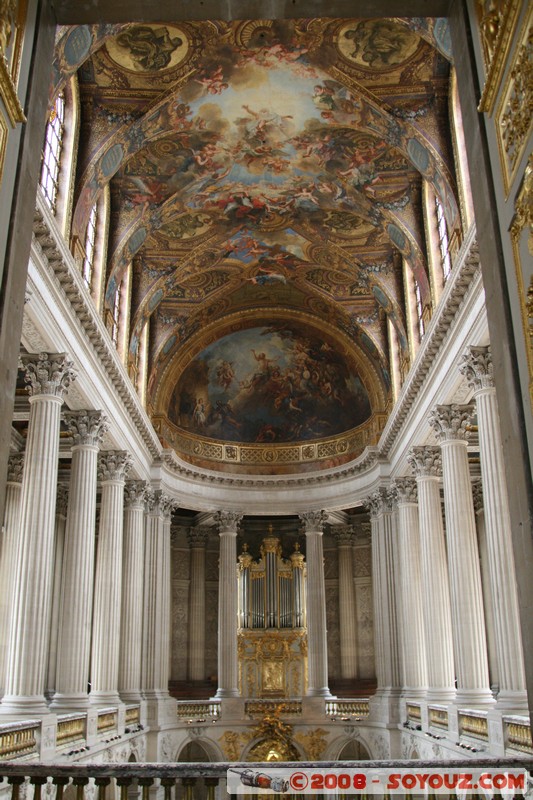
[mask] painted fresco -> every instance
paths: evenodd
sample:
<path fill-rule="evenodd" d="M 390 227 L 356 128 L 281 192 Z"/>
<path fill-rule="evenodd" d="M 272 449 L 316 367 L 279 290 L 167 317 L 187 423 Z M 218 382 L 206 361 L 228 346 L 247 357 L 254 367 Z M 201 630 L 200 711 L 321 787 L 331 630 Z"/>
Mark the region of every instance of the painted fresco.
<path fill-rule="evenodd" d="M 230 441 L 272 443 L 315 439 L 340 434 L 364 422 L 371 415 L 370 400 L 360 377 L 349 368 L 341 355 L 329 344 L 315 335 L 292 326 L 273 326 L 249 329 L 227 335 L 201 352 L 185 370 L 178 383 L 171 399 L 168 414 L 170 420 L 180 427 L 194 433 Z"/>

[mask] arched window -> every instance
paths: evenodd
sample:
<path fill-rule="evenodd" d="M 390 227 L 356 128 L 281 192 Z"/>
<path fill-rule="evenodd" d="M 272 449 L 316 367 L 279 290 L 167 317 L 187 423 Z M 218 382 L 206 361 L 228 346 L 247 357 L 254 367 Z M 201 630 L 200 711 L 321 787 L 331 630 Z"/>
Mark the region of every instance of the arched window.
<path fill-rule="evenodd" d="M 414 278 L 414 287 L 415 301 L 418 320 L 418 328 L 420 339 L 424 336 L 425 330 L 425 325 L 423 315 L 423 306 L 420 288 L 418 282 Z"/>
<path fill-rule="evenodd" d="M 45 140 L 43 151 L 40 184 L 47 202 L 54 215 L 56 211 L 63 140 L 65 116 L 65 101 L 64 94 L 60 93 L 56 99 L 54 107 L 51 112 L 46 129 Z"/>
<path fill-rule="evenodd" d="M 94 263 L 97 223 L 97 207 L 96 203 L 92 207 L 87 228 L 85 244 L 85 255 L 82 267 L 82 275 L 87 288 L 91 290 Z"/>
<path fill-rule="evenodd" d="M 452 266 L 449 250 L 449 240 L 446 220 L 443 207 L 441 202 L 437 195 L 435 195 L 435 210 L 436 216 L 438 237 L 444 281 L 446 281 L 451 273 Z"/>
<path fill-rule="evenodd" d="M 121 303 L 121 297 L 122 281 L 116 289 L 112 311 L 112 331 L 111 329 L 112 340 L 115 346 L 118 347 L 120 321 Z"/>

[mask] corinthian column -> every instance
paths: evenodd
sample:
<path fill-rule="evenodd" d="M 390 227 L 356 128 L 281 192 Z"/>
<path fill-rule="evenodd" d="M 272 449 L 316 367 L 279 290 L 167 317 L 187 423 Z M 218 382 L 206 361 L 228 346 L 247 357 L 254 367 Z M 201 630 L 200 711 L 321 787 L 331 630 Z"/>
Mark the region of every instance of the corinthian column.
<path fill-rule="evenodd" d="M 128 453 L 121 451 L 107 451 L 100 454 L 98 464 L 98 476 L 101 481 L 101 499 L 95 581 L 91 671 L 91 704 L 99 706 L 117 705 L 120 701 L 118 684 L 122 583 L 124 489 L 125 478 L 131 467 L 132 461 Z"/>
<path fill-rule="evenodd" d="M 189 635 L 188 666 L 189 680 L 194 681 L 204 680 L 205 676 L 205 571 L 205 550 L 210 530 L 206 527 L 189 528 L 187 536 L 190 547 L 190 577 L 189 600 Z"/>
<path fill-rule="evenodd" d="M 498 706 L 506 710 L 527 710 L 526 685 L 513 551 L 509 510 L 496 393 L 494 385 L 491 353 L 489 347 L 471 347 L 463 357 L 460 369 L 473 389 L 476 406 L 479 437 L 486 537 L 493 603 L 493 611 L 499 685 Z"/>
<path fill-rule="evenodd" d="M 170 596 L 171 590 L 170 567 L 170 536 L 171 514 L 177 504 L 168 496 L 157 490 L 149 493 L 147 499 L 146 539 L 145 546 L 145 603 L 144 607 L 142 684 L 145 698 L 156 700 L 168 697 L 170 641 Z"/>
<path fill-rule="evenodd" d="M 457 704 L 486 704 L 494 701 L 490 690 L 482 591 L 474 512 L 467 452 L 466 430 L 471 420 L 473 406 L 439 406 L 431 413 L 429 421 L 434 429 L 441 447 L 449 570 L 450 574 L 452 615 L 457 681 Z"/>
<path fill-rule="evenodd" d="M 307 590 L 308 667 L 308 682 L 307 695 L 312 696 L 330 696 L 328 681 L 326 608 L 323 548 L 323 527 L 327 519 L 327 514 L 322 510 L 303 513 L 299 515 L 304 527 L 306 538 Z"/>
<path fill-rule="evenodd" d="M 401 685 L 401 666 L 398 633 L 397 580 L 395 565 L 397 558 L 397 534 L 393 508 L 393 499 L 388 491 L 382 488 L 370 496 L 365 503 L 370 512 L 372 536 L 372 577 L 374 616 L 374 631 L 377 685 L 377 694 L 398 690 Z"/>
<path fill-rule="evenodd" d="M 338 549 L 339 577 L 339 617 L 341 661 L 341 674 L 343 679 L 355 679 L 357 675 L 357 642 L 355 594 L 354 585 L 352 549 L 354 538 L 353 528 L 349 526 L 341 526 L 332 529 L 337 541 Z"/>
<path fill-rule="evenodd" d="M 219 698 L 239 696 L 238 681 L 237 640 L 238 618 L 237 547 L 236 549 L 237 529 L 243 515 L 237 512 L 222 511 L 215 514 L 215 520 L 219 527 L 220 545 L 218 635 L 218 688 L 215 695 Z"/>
<path fill-rule="evenodd" d="M 58 484 L 57 489 L 55 533 L 55 545 L 53 575 L 53 588 L 51 618 L 51 629 L 46 694 L 49 698 L 53 697 L 56 689 L 57 653 L 59 633 L 59 621 L 61 602 L 61 588 L 63 555 L 68 504 L 68 485 Z"/>
<path fill-rule="evenodd" d="M 20 537 L 19 523 L 24 454 L 18 453 L 9 456 L 6 490 L 4 521 L 1 544 L 0 575 L 0 694 L 4 693 L 6 674 L 6 663 L 12 612 L 14 601 L 13 593 L 15 576 L 18 572 L 17 558 L 18 544 Z"/>
<path fill-rule="evenodd" d="M 54 538 L 59 442 L 60 414 L 64 393 L 75 376 L 71 363 L 65 354 L 42 354 L 36 355 L 24 354 L 21 358 L 30 392 L 30 414 L 21 494 L 19 567 L 14 586 L 14 610 L 11 628 L 5 693 L 0 711 L 9 714 L 45 714 L 48 710 L 44 696 L 50 637 L 51 604 L 53 581 Z"/>
<path fill-rule="evenodd" d="M 54 710 L 80 710 L 88 708 L 88 692 L 94 572 L 94 554 L 97 475 L 97 460 L 100 441 L 108 428 L 108 421 L 100 411 L 78 411 L 65 413 L 64 419 L 73 440 L 69 496 L 64 542 L 56 678 L 56 692 L 52 704 Z"/>
<path fill-rule="evenodd" d="M 122 583 L 122 612 L 120 638 L 121 644 L 120 649 L 118 686 L 121 698 L 124 702 L 137 703 L 141 701 L 141 668 L 143 613 L 145 504 L 147 484 L 143 481 L 130 481 L 125 484 L 124 497 L 123 560 Z"/>
<path fill-rule="evenodd" d="M 435 447 L 414 447 L 407 458 L 415 474 L 418 488 L 418 501 L 421 559 L 421 586 L 427 660 L 428 689 L 427 700 L 436 703 L 451 701 L 455 696 L 455 678 L 449 580 L 440 495 L 441 457 L 440 449 Z"/>
<path fill-rule="evenodd" d="M 400 575 L 399 590 L 402 598 L 401 609 L 401 634 L 404 681 L 404 692 L 410 697 L 423 697 L 427 692 L 426 639 L 424 625 L 421 578 L 421 560 L 417 485 L 413 478 L 400 478 L 395 481 L 393 488 L 396 497 L 398 510 L 398 532 Z"/>

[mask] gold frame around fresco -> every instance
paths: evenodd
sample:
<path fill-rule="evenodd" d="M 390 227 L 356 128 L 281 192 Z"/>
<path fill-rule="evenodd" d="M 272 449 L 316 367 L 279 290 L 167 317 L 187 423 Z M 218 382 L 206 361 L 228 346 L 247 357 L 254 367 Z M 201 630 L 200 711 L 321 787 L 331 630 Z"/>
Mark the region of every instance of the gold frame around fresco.
<path fill-rule="evenodd" d="M 531 6 L 529 12 L 523 22 L 509 66 L 495 117 L 495 123 L 505 195 L 507 199 L 521 163 L 533 124 L 531 109 L 533 94 L 533 87 L 528 76 L 528 63 L 532 59 L 533 39 L 533 6 Z M 511 152 L 505 137 L 505 132 L 512 131 L 512 135 L 518 140 L 516 148 Z"/>
<path fill-rule="evenodd" d="M 521 0 L 509 0 L 504 13 L 498 14 L 497 22 L 498 30 L 493 53 L 488 48 L 482 32 L 482 19 L 480 19 L 480 33 L 486 66 L 486 78 L 478 108 L 480 112 L 492 114 L 505 70 L 508 56 L 510 50 L 522 4 Z M 482 17 L 482 1 L 478 0 L 477 4 L 479 17 Z"/>

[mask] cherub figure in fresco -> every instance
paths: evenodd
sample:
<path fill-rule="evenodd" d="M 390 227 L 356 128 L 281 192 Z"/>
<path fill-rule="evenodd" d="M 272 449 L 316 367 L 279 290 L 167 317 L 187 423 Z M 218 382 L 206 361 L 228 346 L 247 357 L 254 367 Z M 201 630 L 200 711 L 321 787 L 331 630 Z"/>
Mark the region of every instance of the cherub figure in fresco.
<path fill-rule="evenodd" d="M 221 94 L 229 85 L 224 79 L 222 66 L 218 65 L 213 72 L 209 73 L 205 72 L 196 76 L 194 80 L 201 84 L 209 94 Z"/>
<path fill-rule="evenodd" d="M 217 383 L 223 388 L 227 391 L 231 385 L 232 382 L 235 376 L 235 373 L 233 367 L 233 362 L 228 362 L 227 360 L 223 360 L 217 367 L 216 373 L 217 377 Z"/>

